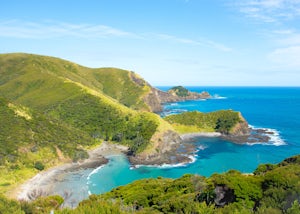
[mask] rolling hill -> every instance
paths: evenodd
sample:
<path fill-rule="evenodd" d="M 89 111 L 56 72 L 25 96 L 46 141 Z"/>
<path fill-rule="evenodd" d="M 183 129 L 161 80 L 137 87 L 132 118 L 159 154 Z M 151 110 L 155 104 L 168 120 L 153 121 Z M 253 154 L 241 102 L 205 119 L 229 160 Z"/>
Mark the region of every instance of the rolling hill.
<path fill-rule="evenodd" d="M 20 173 L 30 175 L 19 177 L 27 178 L 34 173 L 34 162 L 38 161 L 47 167 L 58 161 L 57 150 L 67 160 L 77 160 L 86 157 L 85 147 L 98 144 L 103 140 L 113 141 L 129 146 L 131 153 L 135 155 L 141 154 L 146 155 L 154 153 L 159 154 L 158 142 L 169 144 L 164 140 L 166 135 L 178 136 L 173 130 L 172 126 L 151 111 L 144 98 L 151 90 L 150 85 L 134 73 L 124 70 L 111 68 L 91 69 L 63 60 L 51 57 L 20 53 L 16 54 L 0 54 L 0 89 L 1 107 L 0 118 L 2 122 L 0 132 L 0 146 L 1 164 L 7 172 L 16 173 L 15 169 L 20 168 Z M 0 182 L 1 186 L 9 186 L 17 181 L 8 182 L 9 175 Z"/>

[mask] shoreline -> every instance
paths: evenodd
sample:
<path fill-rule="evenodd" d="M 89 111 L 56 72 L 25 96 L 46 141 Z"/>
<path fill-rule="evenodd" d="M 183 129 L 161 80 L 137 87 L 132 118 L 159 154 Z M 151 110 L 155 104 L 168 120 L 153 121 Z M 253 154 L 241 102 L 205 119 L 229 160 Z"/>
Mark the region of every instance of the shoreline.
<path fill-rule="evenodd" d="M 44 196 L 51 195 L 53 188 L 59 181 L 57 178 L 65 174 L 83 169 L 94 169 L 108 163 L 108 159 L 104 157 L 106 156 L 123 153 L 128 151 L 128 147 L 107 142 L 103 142 L 94 149 L 88 151 L 89 156 L 90 157 L 80 162 L 72 163 L 65 163 L 61 165 L 50 168 L 44 171 L 40 172 L 30 179 L 16 187 L 12 194 L 12 197 L 18 200 L 24 200 L 29 201 L 39 196 Z"/>
<path fill-rule="evenodd" d="M 222 135 L 221 133 L 217 132 L 196 132 L 194 133 L 189 133 L 181 134 L 180 136 L 183 141 L 188 141 L 198 137 L 221 137 Z"/>
<path fill-rule="evenodd" d="M 121 145 L 106 142 L 102 142 L 100 145 L 93 149 L 88 151 L 89 158 L 75 163 L 64 163 L 60 165 L 56 166 L 40 172 L 33 177 L 16 187 L 11 196 L 18 200 L 23 200 L 28 201 L 33 200 L 39 196 L 43 196 L 52 195 L 56 186 L 61 182 L 61 177 L 63 177 L 67 174 L 74 173 L 78 172 L 83 169 L 89 169 L 93 170 L 108 163 L 108 159 L 105 157 L 112 155 L 124 154 L 128 151 L 128 147 Z M 180 138 L 183 140 L 182 145 L 198 137 L 220 137 L 222 134 L 215 132 L 200 132 L 196 133 L 188 133 L 180 135 Z M 188 164 L 193 163 L 185 159 L 181 159 L 183 160 L 176 165 Z M 195 148 L 190 148 L 185 152 L 189 153 Z M 155 165 L 157 167 L 166 165 L 164 163 Z M 133 164 L 133 166 L 139 165 L 141 164 Z"/>

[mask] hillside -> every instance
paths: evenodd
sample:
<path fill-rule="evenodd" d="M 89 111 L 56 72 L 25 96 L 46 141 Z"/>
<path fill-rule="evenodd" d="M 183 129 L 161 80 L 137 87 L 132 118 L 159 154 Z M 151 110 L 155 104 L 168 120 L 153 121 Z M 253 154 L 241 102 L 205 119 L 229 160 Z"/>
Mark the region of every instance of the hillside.
<path fill-rule="evenodd" d="M 187 112 L 175 115 L 170 115 L 164 118 L 167 121 L 172 124 L 176 131 L 183 134 L 185 133 L 200 132 L 218 132 L 227 135 L 232 135 L 236 136 L 245 135 L 249 135 L 249 131 L 248 124 L 242 116 L 240 112 L 229 110 L 219 110 L 219 111 L 207 113 L 197 112 L 199 111 Z"/>
<path fill-rule="evenodd" d="M 132 155 L 137 155 L 143 152 L 144 156 L 153 153 L 158 155 L 163 151 L 155 149 L 162 143 L 167 148 L 173 136 L 178 137 L 171 126 L 157 115 L 150 112 L 150 107 L 143 101 L 143 97 L 150 89 L 147 83 L 132 72 L 113 68 L 91 69 L 57 58 L 27 54 L 0 54 L 0 96 L 2 100 L 0 119 L 8 122 L 2 123 L 0 147 L 1 156 L 6 156 L 0 164 L 6 168 L 14 165 L 15 161 L 19 162 L 24 174 L 23 179 L 32 176 L 32 164 L 26 164 L 27 159 L 21 157 L 15 160 L 15 155 L 20 156 L 19 150 L 28 151 L 28 155 L 37 155 L 30 150 L 38 145 L 52 152 L 36 153 L 43 156 L 45 165 L 50 158 L 49 166 L 58 160 L 57 153 L 69 160 L 75 160 L 86 157 L 85 147 L 98 144 L 103 140 L 113 141 L 128 146 Z M 30 112 L 24 117 L 15 117 L 16 112 L 20 112 L 20 108 L 23 112 Z M 4 180 L 0 185 L 9 187 L 11 182 Z M 25 169 L 29 169 L 30 173 L 24 172 Z M 38 157 L 32 161 L 40 161 Z M 79 154 L 75 153 L 78 149 Z"/>
<path fill-rule="evenodd" d="M 214 174 L 208 178 L 197 175 L 185 175 L 177 179 L 157 178 L 139 180 L 127 185 L 119 187 L 107 193 L 100 195 L 92 195 L 86 200 L 82 201 L 76 209 L 59 209 L 64 199 L 59 196 L 52 196 L 39 198 L 32 202 L 19 202 L 6 199 L 0 196 L 0 212 L 4 214 L 11 213 L 49 213 L 52 209 L 57 213 L 67 213 L 71 214 L 84 213 L 170 213 L 241 213 L 249 214 L 254 213 L 260 214 L 271 213 L 278 213 L 296 214 L 300 212 L 299 200 L 300 194 L 299 178 L 300 172 L 300 155 L 286 159 L 278 164 L 265 164 L 261 165 L 255 170 L 253 174 L 243 174 L 235 170 L 231 170 L 222 174 Z"/>
<path fill-rule="evenodd" d="M 83 148 L 96 143 L 88 134 L 72 127 L 60 121 L 54 120 L 49 120 L 43 115 L 23 106 L 14 103 L 0 97 L 0 117 L 1 121 L 0 126 L 0 184 L 2 193 L 9 189 L 19 182 L 33 175 L 44 168 L 47 168 L 58 164 L 59 162 L 72 160 L 75 161 L 87 157 L 87 153 Z"/>
<path fill-rule="evenodd" d="M 80 87 L 74 87 L 74 83 L 78 83 L 92 90 L 94 90 L 113 98 L 126 106 L 136 109 L 148 109 L 147 105 L 141 99 L 142 95 L 147 92 L 149 88 L 138 85 L 131 79 L 137 75 L 125 70 L 110 68 L 91 69 L 58 58 L 43 56 L 28 54 L 0 54 L 1 74 L 0 82 L 1 88 L 0 93 L 23 104 L 29 103 L 36 108 L 44 108 L 51 104 L 73 96 L 79 93 L 81 89 Z"/>
<path fill-rule="evenodd" d="M 95 69 L 91 69 L 63 60 L 57 58 L 27 54 L 2 54 L 0 57 L 0 96 L 39 112 L 52 119 L 61 120 L 73 127 L 86 132 L 93 137 L 108 140 L 113 140 L 134 146 L 139 143 L 139 149 L 133 147 L 132 150 L 142 151 L 150 141 L 156 130 L 164 131 L 168 131 L 168 124 L 156 115 L 142 111 L 134 111 L 137 110 L 144 110 L 149 111 L 150 107 L 143 101 L 143 97 L 150 89 L 150 85 L 133 73 L 128 71 L 110 68 Z"/>

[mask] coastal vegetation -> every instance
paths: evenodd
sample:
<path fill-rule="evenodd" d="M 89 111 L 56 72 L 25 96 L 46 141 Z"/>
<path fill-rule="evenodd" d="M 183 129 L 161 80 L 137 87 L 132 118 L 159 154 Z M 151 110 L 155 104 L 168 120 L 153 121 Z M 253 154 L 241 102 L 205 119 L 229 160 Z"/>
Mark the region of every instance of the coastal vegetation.
<path fill-rule="evenodd" d="M 172 124 L 176 131 L 180 133 L 203 132 L 219 132 L 225 134 L 231 134 L 233 129 L 238 123 L 243 121 L 243 118 L 241 118 L 240 113 L 235 111 L 229 110 L 221 110 L 217 111 L 208 113 L 204 113 L 196 111 L 190 112 L 186 112 L 179 114 L 174 115 L 170 115 L 164 118 L 167 121 Z"/>
<path fill-rule="evenodd" d="M 13 188 L 18 183 L 31 177 L 39 171 L 63 162 L 76 161 L 89 157 L 85 149 L 94 145 L 100 144 L 103 140 L 116 142 L 128 146 L 132 154 L 137 154 L 149 147 L 153 136 L 173 128 L 156 114 L 149 112 L 149 108 L 142 98 L 149 89 L 145 81 L 132 72 L 113 68 L 91 69 L 63 60 L 51 57 L 26 54 L 0 54 L 0 117 L 1 121 L 0 138 L 0 167 L 1 174 L 0 178 L 1 192 L 4 193 Z"/>
<path fill-rule="evenodd" d="M 13 104 L 4 98 L 0 98 L 0 116 L 1 120 L 0 127 L 0 186 L 1 186 L 0 190 L 2 193 L 16 184 L 33 175 L 45 167 L 50 167 L 55 165 L 62 161 L 62 158 L 67 158 L 75 161 L 87 157 L 87 152 L 82 148 L 91 145 L 95 143 L 93 139 L 86 133 L 76 129 L 60 121 L 54 120 L 49 120 L 43 115 L 17 104 Z M 60 151 L 65 157 L 59 157 Z"/>
<path fill-rule="evenodd" d="M 189 91 L 185 88 L 182 86 L 175 86 L 177 87 L 173 87 L 167 91 L 170 93 L 173 93 L 180 97 L 185 97 L 189 95 Z"/>
<path fill-rule="evenodd" d="M 181 141 L 178 133 L 205 132 L 219 132 L 226 135 L 234 134 L 241 129 L 241 124 L 248 125 L 239 112 L 224 110 L 209 113 L 189 112 L 177 115 L 172 115 L 162 118 L 150 111 L 160 107 L 161 102 L 191 99 L 206 98 L 211 96 L 207 93 L 200 95 L 178 86 L 167 93 L 155 89 L 133 72 L 113 68 L 91 69 L 58 58 L 25 54 L 0 54 L 0 63 L 0 194 L 8 195 L 17 185 L 41 171 L 65 162 L 76 162 L 88 157 L 87 149 L 98 145 L 103 141 L 109 141 L 128 146 L 131 155 L 138 161 L 155 157 L 158 161 L 162 153 L 173 149 L 171 144 L 176 144 Z M 259 166 L 253 175 L 246 175 L 233 170 L 223 174 L 215 174 L 208 178 L 197 175 L 186 175 L 178 179 L 156 178 L 140 180 L 99 196 L 93 195 L 81 202 L 76 209 L 61 209 L 65 199 L 60 196 L 51 196 L 39 197 L 33 202 L 9 200 L 6 196 L 0 195 L 0 213 L 49 213 L 53 210 L 57 213 L 235 213 L 299 213 L 299 197 L 300 193 L 299 174 L 300 156 L 287 159 L 278 165 L 267 164 Z M 177 92 L 173 96 L 172 91 Z"/>
<path fill-rule="evenodd" d="M 52 196 L 40 198 L 32 202 L 20 202 L 6 199 L 1 195 L 0 206 L 0 212 L 4 214 L 9 213 L 47 213 L 54 209 L 56 213 L 143 213 L 256 213 L 260 214 L 265 213 L 280 213 L 295 214 L 300 212 L 299 200 L 300 192 L 299 178 L 300 170 L 300 155 L 285 159 L 282 163 L 276 164 L 267 164 L 261 165 L 255 170 L 253 174 L 243 174 L 238 171 L 232 170 L 222 174 L 214 174 L 208 178 L 201 176 L 188 174 L 176 179 L 160 178 L 162 177 L 139 180 L 124 186 L 118 187 L 107 193 L 100 195 L 92 195 L 87 199 L 81 202 L 77 208 L 73 209 L 61 209 L 60 206 L 64 200 L 59 196 Z"/>

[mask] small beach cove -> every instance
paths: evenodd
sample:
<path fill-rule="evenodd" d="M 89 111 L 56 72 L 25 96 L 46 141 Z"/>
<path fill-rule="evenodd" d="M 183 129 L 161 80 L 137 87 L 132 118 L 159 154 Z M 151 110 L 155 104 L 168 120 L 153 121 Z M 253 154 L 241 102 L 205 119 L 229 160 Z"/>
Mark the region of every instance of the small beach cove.
<path fill-rule="evenodd" d="M 101 145 L 89 151 L 88 150 L 89 158 L 77 163 L 68 163 L 53 167 L 39 173 L 18 187 L 17 187 L 12 196 L 19 200 L 31 200 L 37 197 L 42 196 L 53 195 L 58 194 L 65 198 L 65 202 L 64 205 L 67 206 L 72 207 L 82 200 L 88 197 L 88 190 L 83 191 L 79 187 L 86 184 L 86 180 L 88 176 L 91 172 L 99 167 L 105 165 L 110 161 L 105 156 L 116 155 L 120 155 L 127 152 L 128 148 L 125 146 L 110 143 L 106 142 L 102 142 Z M 72 188 L 68 187 L 67 183 L 74 184 L 76 188 Z M 59 185 L 66 186 L 61 189 Z"/>
<path fill-rule="evenodd" d="M 190 144 L 195 138 L 204 137 L 219 137 L 220 133 L 192 133 L 188 134 L 180 135 L 184 142 L 181 146 L 184 147 L 184 151 L 180 151 L 188 157 L 189 162 L 178 163 L 174 164 L 150 165 L 131 165 L 127 156 L 128 147 L 112 143 L 104 142 L 99 146 L 94 149 L 89 151 L 89 158 L 79 163 L 68 163 L 54 167 L 39 173 L 16 189 L 13 195 L 19 200 L 31 200 L 41 196 L 54 195 L 60 195 L 65 199 L 64 206 L 67 207 L 76 207 L 80 201 L 84 200 L 91 194 L 100 194 L 111 190 L 112 188 L 129 183 L 135 180 L 151 177 L 155 178 L 161 176 L 161 172 L 173 168 L 185 167 L 195 161 L 195 156 L 198 149 L 195 148 L 194 144 Z M 151 169 L 156 169 L 159 171 L 151 173 Z M 116 182 L 115 178 L 123 178 Z M 129 174 L 130 172 L 131 176 L 124 176 Z M 169 177 L 164 173 L 166 177 Z"/>
<path fill-rule="evenodd" d="M 163 177 L 174 178 L 178 178 L 187 173 L 209 176 L 215 173 L 220 173 L 225 172 L 231 169 L 239 170 L 243 173 L 252 173 L 260 163 L 277 163 L 281 161 L 285 158 L 300 153 L 299 140 L 300 140 L 299 129 L 299 93 L 293 89 L 280 89 L 232 88 L 211 88 L 210 91 L 220 94 L 228 99 L 214 99 L 203 101 L 194 101 L 180 102 L 175 105 L 166 105 L 165 109 L 175 109 L 191 111 L 196 110 L 207 112 L 219 109 L 227 109 L 232 108 L 241 111 L 250 124 L 254 125 L 253 129 L 266 129 L 265 134 L 270 136 L 270 142 L 245 143 L 247 144 L 232 143 L 229 139 L 223 139 L 218 136 L 202 136 L 197 134 L 191 138 L 190 142 L 196 150 L 193 155 L 193 162 L 189 164 L 166 165 L 156 166 L 142 166 L 132 167 L 127 158 L 122 152 L 110 155 L 107 153 L 106 158 L 110 161 L 106 164 L 92 169 L 83 169 L 67 173 L 62 173 L 62 177 L 56 178 L 61 180 L 61 182 L 53 182 L 53 187 L 63 193 L 66 189 L 72 195 L 64 205 L 73 207 L 80 201 L 88 196 L 88 194 L 98 194 L 106 192 L 121 185 L 124 185 L 138 179 Z M 293 114 L 287 114 L 287 112 L 293 112 Z"/>
<path fill-rule="evenodd" d="M 76 207 L 79 202 L 87 198 L 92 194 L 99 194 L 107 192 L 114 188 L 127 184 L 139 179 L 163 177 L 174 178 L 178 178 L 185 174 L 199 174 L 205 176 L 209 176 L 215 172 L 225 172 L 234 167 L 245 173 L 250 173 L 254 170 L 245 170 L 245 162 L 238 163 L 234 161 L 240 154 L 239 153 L 233 154 L 234 150 L 242 148 L 246 150 L 252 150 L 254 147 L 247 145 L 236 144 L 222 139 L 220 133 L 204 133 L 192 133 L 180 135 L 184 143 L 177 150 L 185 155 L 189 161 L 175 164 L 147 165 L 132 165 L 129 161 L 127 155 L 128 148 L 121 145 L 104 142 L 98 147 L 88 152 L 90 157 L 81 163 L 70 163 L 55 167 L 43 172 L 41 172 L 25 183 L 20 187 L 20 191 L 17 194 L 17 199 L 22 200 L 27 200 L 35 197 L 49 195 L 61 195 L 65 200 L 63 207 Z M 223 158 L 232 160 L 226 163 L 221 162 Z M 251 154 L 247 159 L 251 159 Z"/>

